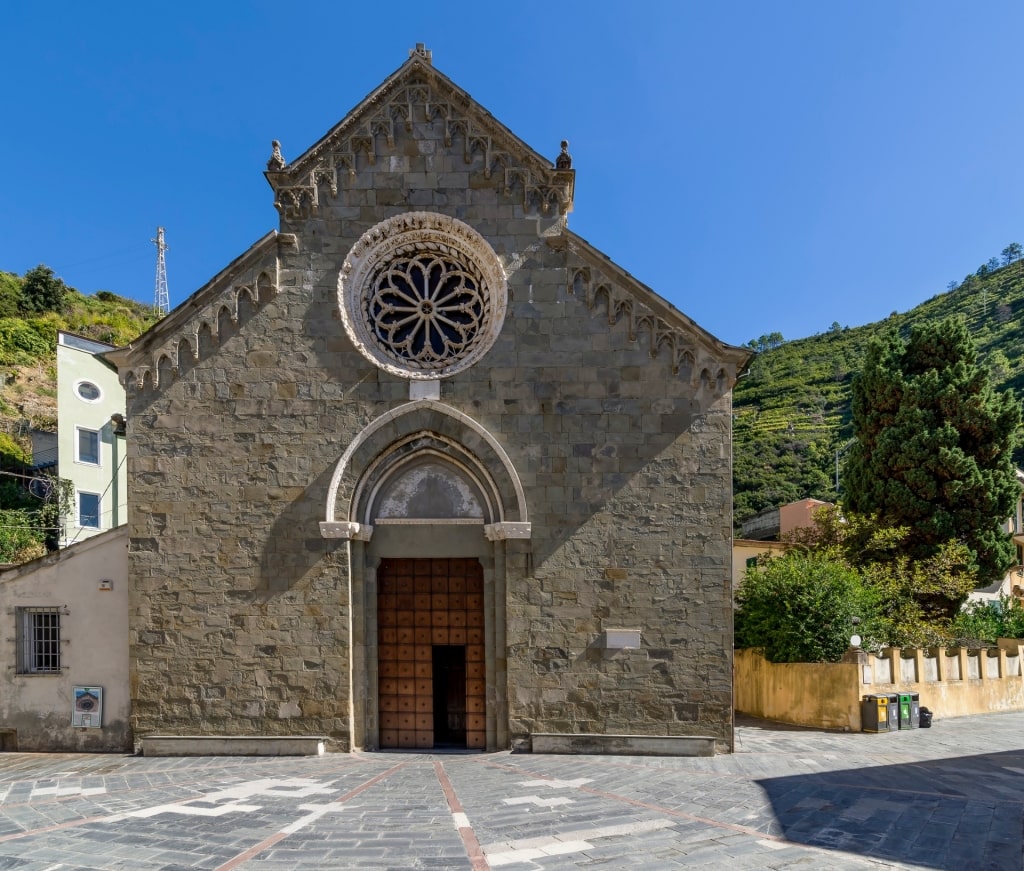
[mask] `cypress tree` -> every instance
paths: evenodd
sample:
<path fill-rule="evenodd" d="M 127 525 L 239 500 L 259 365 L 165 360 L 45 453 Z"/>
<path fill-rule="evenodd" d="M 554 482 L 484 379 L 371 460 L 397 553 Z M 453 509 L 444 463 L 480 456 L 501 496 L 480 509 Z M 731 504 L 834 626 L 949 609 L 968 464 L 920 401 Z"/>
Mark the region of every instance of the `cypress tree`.
<path fill-rule="evenodd" d="M 977 352 L 964 324 L 956 319 L 914 326 L 906 343 L 895 337 L 874 340 L 868 349 L 863 370 L 853 383 L 852 413 L 856 441 L 848 455 L 844 477 L 847 507 L 856 512 L 876 515 L 883 524 L 911 528 L 904 547 L 911 558 L 925 559 L 936 554 L 945 542 L 956 540 L 967 546 L 978 570 L 978 582 L 983 585 L 1001 578 L 1016 559 L 1012 543 L 1000 526 L 1013 512 L 1019 490 L 1011 455 L 1021 418 L 1020 405 L 1010 393 L 995 393 L 986 368 L 978 364 Z"/>

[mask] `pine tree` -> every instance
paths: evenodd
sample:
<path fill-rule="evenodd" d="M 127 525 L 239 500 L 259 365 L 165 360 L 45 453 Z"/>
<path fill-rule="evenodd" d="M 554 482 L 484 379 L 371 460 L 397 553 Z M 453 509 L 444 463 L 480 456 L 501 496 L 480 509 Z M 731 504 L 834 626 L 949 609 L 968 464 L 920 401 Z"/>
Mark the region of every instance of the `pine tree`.
<path fill-rule="evenodd" d="M 23 277 L 22 296 L 22 303 L 27 313 L 38 313 L 50 311 L 59 312 L 63 309 L 68 289 L 62 280 L 54 274 L 53 270 L 41 264 L 25 273 Z"/>
<path fill-rule="evenodd" d="M 908 555 L 919 560 L 934 556 L 945 542 L 955 540 L 967 545 L 978 569 L 979 583 L 986 584 L 1001 578 L 1016 556 L 1010 540 L 999 526 L 1012 512 L 1019 491 L 1011 456 L 1021 416 L 1020 405 L 1010 393 L 996 394 L 991 385 L 988 371 L 977 363 L 977 352 L 962 321 L 951 319 L 942 322 L 915 326 L 906 344 L 894 337 L 871 342 L 862 373 L 854 382 L 852 405 L 854 429 L 857 440 L 849 452 L 844 475 L 849 509 L 864 514 L 877 514 L 883 524 L 911 528 L 905 546 Z"/>

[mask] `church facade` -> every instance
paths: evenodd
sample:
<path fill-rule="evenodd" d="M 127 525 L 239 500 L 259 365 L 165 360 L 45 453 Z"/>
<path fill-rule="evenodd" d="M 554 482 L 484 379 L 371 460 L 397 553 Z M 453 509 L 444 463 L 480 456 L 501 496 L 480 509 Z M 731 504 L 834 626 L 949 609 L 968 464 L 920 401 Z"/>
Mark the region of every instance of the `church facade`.
<path fill-rule="evenodd" d="M 536 735 L 711 736 L 721 751 L 732 748 L 731 389 L 750 354 L 715 339 L 568 228 L 576 178 L 565 143 L 553 162 L 532 150 L 433 66 L 429 52 L 418 46 L 403 65 L 306 152 L 289 163 L 275 141 L 267 172 L 279 225 L 131 346 L 111 353 L 127 392 L 129 487 L 129 618 L 131 715 L 134 735 L 325 735 L 336 749 L 467 747 L 483 749 L 528 748 Z"/>

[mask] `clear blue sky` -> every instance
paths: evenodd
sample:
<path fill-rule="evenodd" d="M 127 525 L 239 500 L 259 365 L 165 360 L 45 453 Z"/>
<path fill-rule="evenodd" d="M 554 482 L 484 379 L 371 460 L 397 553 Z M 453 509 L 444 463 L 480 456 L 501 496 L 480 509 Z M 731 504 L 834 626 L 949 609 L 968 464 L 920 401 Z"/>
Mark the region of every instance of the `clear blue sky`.
<path fill-rule="evenodd" d="M 171 304 L 177 305 L 278 222 L 263 172 L 273 138 L 281 139 L 285 158 L 298 156 L 405 60 L 414 43 L 425 42 L 437 66 L 536 150 L 555 158 L 560 138 L 569 138 L 577 176 L 572 228 L 721 339 L 737 344 L 775 330 L 792 339 L 827 330 L 833 321 L 854 327 L 926 301 L 1014 241 L 1024 242 L 1024 50 L 1024 2 L 797 0 L 726 2 L 574 0 L 464 4 L 453 2 L 94 2 L 5 3 L 2 157 L 7 176 L 0 192 L 0 269 L 21 273 L 43 261 L 83 293 L 106 289 L 149 302 L 153 301 L 156 226 L 166 226 Z"/>

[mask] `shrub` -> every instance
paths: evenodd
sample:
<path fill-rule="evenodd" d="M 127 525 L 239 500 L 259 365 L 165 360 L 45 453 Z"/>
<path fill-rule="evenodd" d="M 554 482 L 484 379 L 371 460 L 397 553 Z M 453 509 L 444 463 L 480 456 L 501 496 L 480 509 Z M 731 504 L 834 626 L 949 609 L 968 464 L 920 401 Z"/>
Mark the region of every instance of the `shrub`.
<path fill-rule="evenodd" d="M 998 601 L 982 602 L 970 602 L 954 620 L 951 633 L 958 642 L 963 643 L 978 641 L 993 643 L 999 638 L 1024 638 L 1024 608 L 1019 600 L 1001 594 Z"/>
<path fill-rule="evenodd" d="M 21 307 L 22 281 L 16 274 L 0 271 L 0 317 L 13 317 L 18 315 Z"/>
<path fill-rule="evenodd" d="M 51 354 L 51 345 L 27 322 L 19 318 L 0 318 L 0 365 L 31 365 Z"/>
<path fill-rule="evenodd" d="M 33 269 L 26 271 L 22 279 L 22 289 L 21 302 L 25 313 L 36 313 L 50 311 L 60 311 L 64 306 L 69 290 L 62 280 L 53 274 L 53 270 L 41 264 Z"/>
<path fill-rule="evenodd" d="M 67 322 L 61 315 L 55 312 L 47 312 L 25 320 L 32 329 L 36 331 L 45 342 L 48 350 L 48 355 L 53 353 L 52 349 L 56 349 L 58 331 L 67 329 Z"/>
<path fill-rule="evenodd" d="M 773 662 L 833 662 L 839 660 L 848 647 L 855 617 L 860 619 L 858 633 L 870 640 L 874 628 L 875 608 L 873 594 L 863 583 L 857 571 L 839 561 L 821 555 L 792 551 L 782 556 L 767 559 L 748 571 L 736 595 L 739 608 L 735 616 L 736 647 L 762 647 L 766 660 Z"/>
<path fill-rule="evenodd" d="M 0 468 L 8 469 L 31 466 L 32 458 L 30 452 L 9 434 L 5 432 L 0 432 Z"/>
<path fill-rule="evenodd" d="M 45 533 L 41 528 L 38 515 L 34 512 L 16 509 L 14 510 L 0 510 L 0 563 L 14 563 L 23 561 L 27 554 L 40 555 L 45 551 L 43 544 Z"/>

